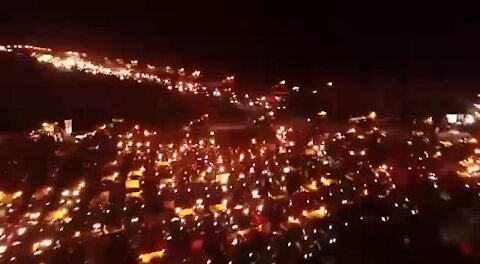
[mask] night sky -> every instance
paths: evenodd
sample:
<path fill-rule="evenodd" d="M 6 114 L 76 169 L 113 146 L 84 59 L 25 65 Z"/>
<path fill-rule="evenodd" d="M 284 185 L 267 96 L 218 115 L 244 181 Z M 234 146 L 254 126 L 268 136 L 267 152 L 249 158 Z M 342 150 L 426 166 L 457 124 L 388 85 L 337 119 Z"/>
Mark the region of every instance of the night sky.
<path fill-rule="evenodd" d="M 473 7 L 453 3 L 443 4 L 439 1 L 421 4 L 399 1 L 400 5 L 386 1 L 379 2 L 357 1 L 292 1 L 268 3 L 249 3 L 233 4 L 228 1 L 178 1 L 101 1 L 89 1 L 63 2 L 23 0 L 3 3 L 0 12 L 0 40 L 45 45 L 65 49 L 78 49 L 103 55 L 138 58 L 160 65 L 183 65 L 189 68 L 198 68 L 213 76 L 234 73 L 242 79 L 254 83 L 270 83 L 284 78 L 297 82 L 311 84 L 327 72 L 335 75 L 379 72 L 396 75 L 427 76 L 431 79 L 443 79 L 459 75 L 475 76 L 480 69 L 480 27 Z"/>

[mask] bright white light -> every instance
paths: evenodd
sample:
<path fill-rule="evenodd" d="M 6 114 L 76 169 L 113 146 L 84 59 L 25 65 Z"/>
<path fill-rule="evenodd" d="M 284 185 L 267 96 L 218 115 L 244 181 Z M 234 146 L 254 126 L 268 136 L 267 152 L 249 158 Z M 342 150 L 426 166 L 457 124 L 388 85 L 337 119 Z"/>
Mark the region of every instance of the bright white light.
<path fill-rule="evenodd" d="M 467 124 L 473 124 L 475 121 L 474 116 L 470 114 L 467 114 L 464 119 L 464 123 Z"/>
<path fill-rule="evenodd" d="M 40 242 L 40 246 L 43 247 L 47 247 L 51 246 L 52 242 L 52 240 L 50 239 L 46 239 L 44 240 L 43 240 Z"/>
<path fill-rule="evenodd" d="M 18 229 L 17 232 L 17 233 L 19 236 L 24 234 L 26 232 L 26 228 L 24 227 L 22 227 Z"/>
<path fill-rule="evenodd" d="M 450 124 L 455 124 L 458 120 L 457 114 L 448 114 L 446 115 L 447 121 Z"/>

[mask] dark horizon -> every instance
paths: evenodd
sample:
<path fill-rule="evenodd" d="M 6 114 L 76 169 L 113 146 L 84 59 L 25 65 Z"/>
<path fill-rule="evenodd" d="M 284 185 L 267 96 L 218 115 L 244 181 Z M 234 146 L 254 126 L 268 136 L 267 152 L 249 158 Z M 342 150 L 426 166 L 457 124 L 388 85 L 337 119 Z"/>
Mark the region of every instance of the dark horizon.
<path fill-rule="evenodd" d="M 116 2 L 103 2 L 99 4 L 78 3 L 74 6 L 63 6 L 26 0 L 22 4 L 10 3 L 0 11 L 1 18 L 0 29 L 2 41 L 42 45 L 62 49 L 75 49 L 101 55 L 140 59 L 152 64 L 181 66 L 203 70 L 207 76 L 215 77 L 235 73 L 244 83 L 262 85 L 271 84 L 283 79 L 302 85 L 313 86 L 327 78 L 340 79 L 339 75 L 391 75 L 402 83 L 425 79 L 437 82 L 459 78 L 473 78 L 480 69 L 480 30 L 478 20 L 469 16 L 468 7 L 443 6 L 439 4 L 390 6 L 377 3 L 346 3 L 342 5 L 323 2 L 316 6 L 305 4 L 288 5 L 277 3 L 273 5 L 216 3 L 186 3 L 182 5 L 169 3 L 138 3 L 126 5 Z"/>

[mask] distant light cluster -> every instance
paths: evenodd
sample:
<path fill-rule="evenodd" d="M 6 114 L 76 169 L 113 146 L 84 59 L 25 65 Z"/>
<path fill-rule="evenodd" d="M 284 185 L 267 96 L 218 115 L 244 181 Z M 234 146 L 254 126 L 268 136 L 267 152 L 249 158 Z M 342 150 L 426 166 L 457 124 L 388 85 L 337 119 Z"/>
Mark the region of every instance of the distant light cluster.
<path fill-rule="evenodd" d="M 56 52 L 49 48 L 45 48 L 26 45 L 8 45 L 6 46 L 0 46 L 0 52 L 18 52 L 27 53 L 41 63 L 49 64 L 60 70 L 65 70 L 70 71 L 74 70 L 94 75 L 101 74 L 115 77 L 121 80 L 132 80 L 139 83 L 146 82 L 154 83 L 173 91 L 183 94 L 187 94 L 217 97 L 224 99 L 228 102 L 243 109 L 252 109 L 259 108 L 272 109 L 276 107 L 277 103 L 281 98 L 277 96 L 273 101 L 264 96 L 256 97 L 246 93 L 238 94 L 231 88 L 235 78 L 233 75 L 227 76 L 222 82 L 222 87 L 208 88 L 199 81 L 202 75 L 197 69 L 188 74 L 183 67 L 175 71 L 169 66 L 163 67 L 159 67 L 151 65 L 140 65 L 138 60 L 131 60 L 127 62 L 120 58 L 115 59 L 103 58 L 95 60 L 89 58 L 88 54 L 74 51 L 60 52 Z M 285 85 L 285 81 L 281 80 L 280 85 Z"/>

